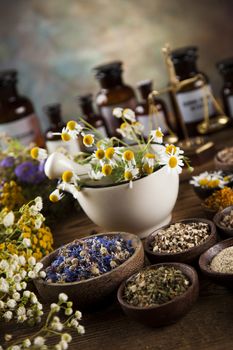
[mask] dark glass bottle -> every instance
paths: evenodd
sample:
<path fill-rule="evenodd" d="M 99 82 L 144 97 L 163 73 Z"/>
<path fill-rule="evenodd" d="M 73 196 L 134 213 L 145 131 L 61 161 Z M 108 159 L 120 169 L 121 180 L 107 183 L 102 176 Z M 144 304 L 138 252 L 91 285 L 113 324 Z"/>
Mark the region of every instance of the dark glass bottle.
<path fill-rule="evenodd" d="M 115 107 L 130 108 L 135 110 L 136 104 L 136 99 L 134 91 L 130 86 L 124 84 L 122 77 L 122 62 L 116 61 L 108 64 L 104 64 L 96 67 L 94 69 L 96 73 L 96 77 L 100 84 L 101 88 L 97 95 L 96 99 L 96 103 L 98 107 L 100 113 L 104 119 L 106 123 L 110 136 L 115 136 L 120 137 L 116 130 L 120 125 L 122 121 L 113 116 L 112 112 Z"/>
<path fill-rule="evenodd" d="M 18 74 L 16 70 L 6 70 L 4 71 L 0 71 L 0 133 L 5 133 L 14 138 L 18 138 L 23 145 L 28 145 L 32 142 L 34 142 L 41 147 L 44 143 L 44 141 L 41 133 L 39 121 L 35 114 L 33 106 L 31 101 L 26 97 L 19 95 L 17 88 L 17 78 Z"/>
<path fill-rule="evenodd" d="M 73 140 L 73 139 L 67 142 L 63 142 L 60 135 L 54 135 L 54 133 L 60 133 L 65 126 L 66 126 L 62 118 L 61 108 L 61 104 L 57 103 L 53 103 L 55 104 L 50 104 L 43 107 L 44 111 L 46 114 L 50 122 L 50 126 L 46 132 L 45 134 L 46 144 L 47 149 L 49 154 L 50 153 L 54 152 L 59 148 L 65 148 L 70 154 L 74 155 L 80 152 L 81 148 L 79 145 L 79 140 Z"/>
<path fill-rule="evenodd" d="M 102 116 L 97 114 L 94 110 L 93 105 L 93 95 L 91 94 L 86 94 L 88 95 L 84 95 L 78 96 L 78 102 L 80 106 L 82 113 L 82 118 L 88 122 L 90 124 L 104 136 L 102 137 L 106 137 L 108 136 L 107 127 L 105 121 Z"/>
<path fill-rule="evenodd" d="M 170 123 L 168 117 L 167 108 L 164 102 L 161 98 L 153 97 L 153 101 L 158 111 L 158 113 L 151 118 L 149 115 L 149 110 L 148 97 L 151 92 L 153 88 L 153 84 L 151 80 L 147 80 L 138 82 L 137 87 L 141 95 L 142 101 L 138 103 L 135 110 L 137 119 L 140 123 L 144 125 L 144 137 L 148 137 L 151 129 L 156 129 L 159 125 L 164 135 L 169 134 L 169 128 L 171 129 Z"/>
<path fill-rule="evenodd" d="M 217 67 L 222 76 L 224 80 L 224 82 L 223 86 L 221 90 L 221 94 L 225 111 L 226 115 L 230 117 L 233 123 L 233 58 L 228 58 L 217 63 Z"/>
<path fill-rule="evenodd" d="M 176 132 L 181 139 L 184 137 L 182 127 L 182 123 L 177 108 L 178 105 L 182 119 L 186 126 L 190 136 L 198 135 L 197 126 L 204 118 L 204 102 L 203 98 L 206 94 L 205 86 L 209 84 L 209 80 L 206 75 L 198 70 L 196 63 L 198 56 L 197 52 L 199 48 L 193 46 L 177 49 L 172 51 L 171 56 L 173 62 L 177 77 L 181 81 L 194 77 L 200 72 L 204 78 L 204 87 L 202 80 L 199 79 L 191 84 L 182 87 L 176 95 L 175 94 L 176 101 L 174 101 L 174 95 L 171 94 L 172 103 L 174 110 L 177 128 Z M 216 114 L 215 108 L 209 98 L 208 103 L 208 109 L 210 118 Z"/>

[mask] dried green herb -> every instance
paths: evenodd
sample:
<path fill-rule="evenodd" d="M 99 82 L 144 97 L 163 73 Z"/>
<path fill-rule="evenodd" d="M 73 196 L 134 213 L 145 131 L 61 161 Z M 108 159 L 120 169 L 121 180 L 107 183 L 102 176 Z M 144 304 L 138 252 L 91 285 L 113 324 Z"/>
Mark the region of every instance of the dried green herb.
<path fill-rule="evenodd" d="M 159 305 L 163 304 L 186 292 L 190 285 L 190 282 L 186 276 L 178 269 L 174 267 L 161 266 L 161 267 L 151 269 L 147 269 L 138 273 L 126 282 L 123 299 L 130 305 L 141 307 L 145 307 Z"/>

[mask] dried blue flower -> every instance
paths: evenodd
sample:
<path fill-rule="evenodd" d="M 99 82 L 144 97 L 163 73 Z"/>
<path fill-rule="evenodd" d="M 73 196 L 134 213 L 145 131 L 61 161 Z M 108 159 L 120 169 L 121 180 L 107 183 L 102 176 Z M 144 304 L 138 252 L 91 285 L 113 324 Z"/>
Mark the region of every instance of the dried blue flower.
<path fill-rule="evenodd" d="M 84 280 L 101 275 L 112 270 L 126 261 L 134 252 L 131 240 L 124 240 L 119 234 L 111 237 L 105 236 L 95 236 L 87 239 L 77 240 L 59 249 L 58 254 L 51 264 L 51 265 L 46 268 L 46 280 L 49 282 L 57 282 L 59 283 L 72 282 Z"/>
<path fill-rule="evenodd" d="M 19 181 L 21 182 L 33 184 L 37 184 L 43 181 L 46 177 L 44 173 L 44 171 L 40 171 L 39 166 L 40 165 L 29 161 L 25 161 L 17 166 L 14 171 Z"/>
<path fill-rule="evenodd" d="M 0 163 L 0 166 L 5 168 L 12 167 L 14 166 L 15 162 L 15 158 L 11 156 L 7 156 L 7 157 L 3 159 Z"/>

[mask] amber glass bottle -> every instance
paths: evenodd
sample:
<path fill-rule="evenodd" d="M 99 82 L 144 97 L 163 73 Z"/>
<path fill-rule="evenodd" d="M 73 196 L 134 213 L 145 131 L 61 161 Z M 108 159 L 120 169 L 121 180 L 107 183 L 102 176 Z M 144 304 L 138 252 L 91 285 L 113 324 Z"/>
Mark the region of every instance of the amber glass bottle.
<path fill-rule="evenodd" d="M 166 135 L 170 132 L 168 128 L 171 128 L 168 117 L 167 110 L 166 106 L 164 102 L 161 98 L 154 97 L 153 100 L 158 112 L 152 119 L 149 115 L 149 111 L 148 96 L 152 91 L 153 85 L 151 80 L 147 80 L 138 82 L 137 87 L 140 93 L 142 101 L 138 103 L 135 110 L 138 121 L 144 125 L 144 137 L 148 137 L 150 130 L 158 127 L 159 126 L 163 132 L 164 135 Z"/>
<path fill-rule="evenodd" d="M 221 92 L 223 102 L 226 115 L 230 117 L 231 117 L 231 121 L 233 122 L 233 58 L 228 58 L 217 63 L 217 67 L 222 76 L 224 80 L 224 83 Z"/>
<path fill-rule="evenodd" d="M 96 103 L 98 107 L 100 113 L 104 119 L 106 123 L 110 136 L 119 136 L 115 129 L 121 125 L 121 121 L 112 115 L 112 112 L 115 107 L 130 108 L 134 110 L 136 106 L 136 99 L 134 91 L 130 86 L 124 84 L 122 77 L 122 62 L 117 61 L 111 63 L 98 66 L 94 68 L 96 75 L 96 77 L 100 84 L 101 88 L 97 95 L 96 99 Z"/>
<path fill-rule="evenodd" d="M 193 83 L 186 86 L 182 87 L 176 95 L 176 101 L 174 101 L 174 97 L 175 96 L 171 95 L 176 121 L 177 128 L 176 132 L 181 139 L 184 137 L 178 112 L 177 111 L 177 105 L 178 105 L 180 112 L 187 129 L 190 136 L 194 136 L 198 134 L 197 125 L 203 120 L 204 116 L 204 102 L 203 97 L 206 93 L 203 85 L 202 80 L 198 80 Z M 172 51 L 171 57 L 174 64 L 175 69 L 177 77 L 180 81 L 191 78 L 195 76 L 199 73 L 203 75 L 205 82 L 203 83 L 209 86 L 209 81 L 207 76 L 203 73 L 198 70 L 196 63 L 198 56 L 197 54 L 198 48 L 193 46 L 177 49 Z M 213 105 L 211 101 L 208 101 L 209 115 L 211 117 L 217 114 Z"/>
<path fill-rule="evenodd" d="M 46 146 L 49 154 L 55 151 L 59 148 L 61 147 L 67 149 L 68 152 L 73 155 L 77 154 L 81 149 L 79 145 L 79 140 L 71 140 L 67 142 L 63 142 L 60 135 L 55 135 L 52 133 L 60 133 L 65 126 L 65 124 L 62 118 L 61 107 L 62 106 L 58 103 L 54 103 L 56 104 L 52 104 L 44 106 L 44 110 L 50 122 L 50 126 L 46 133 L 45 132 Z"/>
<path fill-rule="evenodd" d="M 102 137 L 106 137 L 108 136 L 106 123 L 102 116 L 97 114 L 94 110 L 93 105 L 93 98 L 92 94 L 88 94 L 86 95 L 78 96 L 78 102 L 80 106 L 82 113 L 82 118 L 85 120 L 90 124 L 104 136 Z"/>
<path fill-rule="evenodd" d="M 42 135 L 40 129 L 39 121 L 35 114 L 33 106 L 30 100 L 26 97 L 22 96 L 18 94 L 17 85 L 17 76 L 18 74 L 16 70 L 6 70 L 0 72 L 0 133 L 5 133 L 14 138 L 18 138 L 23 145 L 28 145 L 32 142 L 34 142 L 41 147 L 44 143 Z"/>

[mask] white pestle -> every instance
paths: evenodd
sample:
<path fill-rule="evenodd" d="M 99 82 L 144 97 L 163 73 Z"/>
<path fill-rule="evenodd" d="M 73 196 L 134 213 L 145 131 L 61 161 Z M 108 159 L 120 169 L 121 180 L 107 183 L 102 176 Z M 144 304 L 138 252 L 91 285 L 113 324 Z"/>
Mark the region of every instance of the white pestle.
<path fill-rule="evenodd" d="M 63 154 L 58 152 L 54 152 L 47 158 L 44 169 L 46 176 L 50 179 L 60 179 L 65 170 L 70 170 L 72 171 L 79 176 L 84 175 L 88 173 L 90 169 L 90 165 L 80 165 L 71 160 Z"/>

